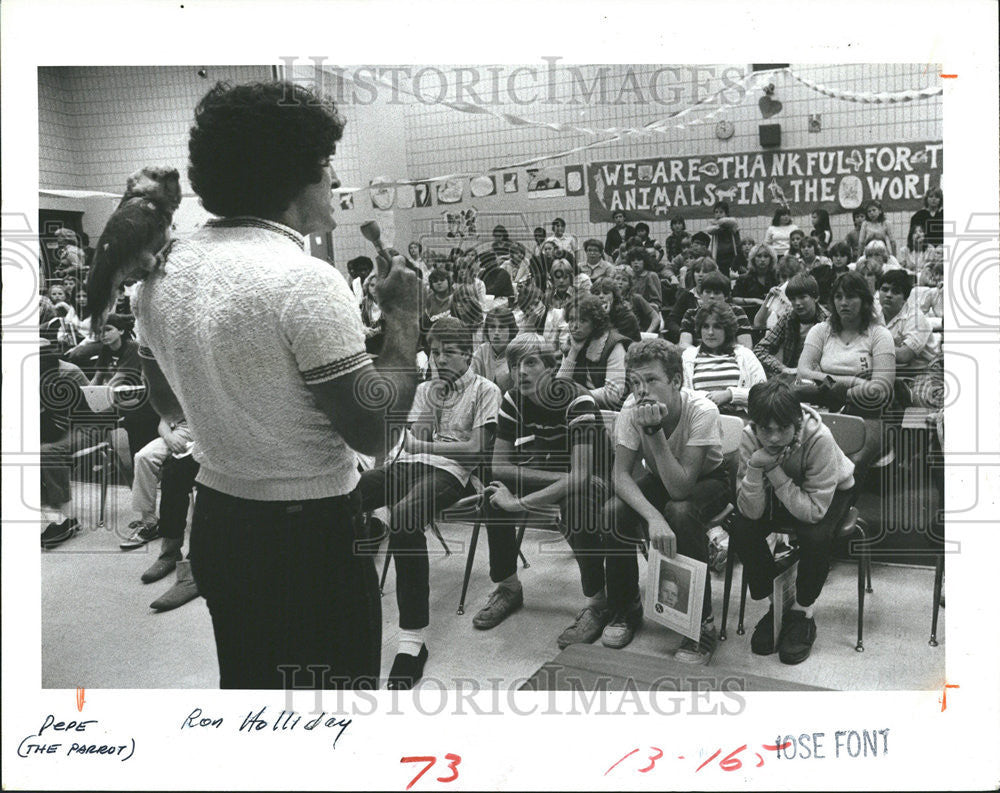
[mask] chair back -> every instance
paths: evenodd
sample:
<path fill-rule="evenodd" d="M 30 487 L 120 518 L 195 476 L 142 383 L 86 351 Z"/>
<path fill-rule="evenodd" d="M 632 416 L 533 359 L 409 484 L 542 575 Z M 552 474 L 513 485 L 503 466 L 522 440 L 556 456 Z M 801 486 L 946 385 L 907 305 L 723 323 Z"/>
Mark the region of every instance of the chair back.
<path fill-rule="evenodd" d="M 836 413 L 819 413 L 826 426 L 830 429 L 835 441 L 847 457 L 857 464 L 859 455 L 864 450 L 867 429 L 865 421 L 862 417 Z"/>
<path fill-rule="evenodd" d="M 739 450 L 742 435 L 745 425 L 742 419 L 738 416 L 726 415 L 720 415 L 720 428 L 722 439 L 722 452 L 724 456 L 732 454 Z"/>
<path fill-rule="evenodd" d="M 615 444 L 615 433 L 617 420 L 620 415 L 618 411 L 608 410 L 600 410 L 601 415 L 605 428 L 613 448 Z"/>

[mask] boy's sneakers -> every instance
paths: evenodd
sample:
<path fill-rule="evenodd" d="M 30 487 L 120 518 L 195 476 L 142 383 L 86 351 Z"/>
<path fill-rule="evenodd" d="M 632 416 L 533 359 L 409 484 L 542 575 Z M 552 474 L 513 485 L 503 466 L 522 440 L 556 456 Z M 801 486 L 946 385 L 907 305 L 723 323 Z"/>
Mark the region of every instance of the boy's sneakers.
<path fill-rule="evenodd" d="M 473 624 L 475 628 L 484 630 L 492 628 L 501 623 L 508 616 L 523 606 L 523 590 L 519 587 L 516 591 L 505 587 L 497 587 L 488 599 L 487 605 L 476 614 L 473 619 Z"/>
<path fill-rule="evenodd" d="M 715 537 L 710 540 L 708 550 L 708 565 L 709 569 L 717 573 L 721 573 L 725 572 L 728 555 L 728 534 L 721 537 Z"/>
<path fill-rule="evenodd" d="M 50 549 L 55 547 L 70 539 L 79 531 L 80 527 L 79 521 L 74 518 L 68 518 L 62 522 L 57 524 L 53 522 L 48 525 L 41 535 L 41 547 L 45 549 Z"/>
<path fill-rule="evenodd" d="M 591 606 L 587 606 L 578 614 L 574 623 L 561 633 L 557 640 L 557 644 L 561 650 L 572 644 L 589 644 L 594 642 L 602 633 L 612 617 L 610 609 L 596 609 Z"/>
<path fill-rule="evenodd" d="M 714 622 L 706 621 L 702 623 L 700 638 L 697 642 L 689 638 L 685 638 L 681 645 L 674 653 L 674 660 L 683 663 L 697 665 L 704 665 L 709 662 L 717 646 L 718 638 Z"/>
<path fill-rule="evenodd" d="M 784 617 L 781 634 L 778 641 L 779 658 L 782 663 L 791 665 L 800 663 L 807 659 L 817 635 L 815 620 L 806 616 L 804 611 L 793 609 Z"/>
<path fill-rule="evenodd" d="M 159 538 L 158 522 L 150 525 L 145 524 L 141 519 L 130 523 L 128 527 L 131 531 L 129 537 L 121 542 L 119 546 L 121 550 L 126 551 L 135 549 L 141 547 L 154 540 Z"/>
<path fill-rule="evenodd" d="M 641 602 L 636 602 L 624 612 L 616 613 L 605 628 L 601 637 L 604 646 L 614 649 L 622 649 L 630 643 L 641 626 L 643 621 L 643 608 Z"/>
<path fill-rule="evenodd" d="M 766 614 L 757 624 L 751 638 L 751 649 L 754 654 L 759 655 L 769 655 L 774 653 L 776 649 L 773 632 L 774 620 L 774 609 L 772 604 Z"/>

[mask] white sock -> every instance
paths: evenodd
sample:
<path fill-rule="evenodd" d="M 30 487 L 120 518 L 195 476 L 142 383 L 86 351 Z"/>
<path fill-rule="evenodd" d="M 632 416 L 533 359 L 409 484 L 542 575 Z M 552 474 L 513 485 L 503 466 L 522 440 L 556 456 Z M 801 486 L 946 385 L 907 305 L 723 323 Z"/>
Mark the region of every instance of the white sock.
<path fill-rule="evenodd" d="M 588 606 L 599 611 L 607 608 L 607 599 L 606 590 L 602 588 L 596 595 L 587 598 Z"/>
<path fill-rule="evenodd" d="M 723 545 L 728 536 L 722 528 L 718 526 L 714 526 L 708 530 L 707 534 L 709 542 L 715 542 L 718 544 Z"/>
<path fill-rule="evenodd" d="M 796 601 L 792 606 L 792 610 L 795 610 L 804 612 L 807 618 L 813 618 L 814 606 L 803 606 Z"/>
<path fill-rule="evenodd" d="M 424 643 L 424 637 L 425 629 L 415 630 L 403 630 L 401 629 L 399 633 L 397 654 L 406 654 L 416 656 L 419 654 L 421 647 Z"/>
<path fill-rule="evenodd" d="M 512 592 L 520 591 L 522 587 L 516 572 L 515 573 L 497 583 L 497 586 Z"/>

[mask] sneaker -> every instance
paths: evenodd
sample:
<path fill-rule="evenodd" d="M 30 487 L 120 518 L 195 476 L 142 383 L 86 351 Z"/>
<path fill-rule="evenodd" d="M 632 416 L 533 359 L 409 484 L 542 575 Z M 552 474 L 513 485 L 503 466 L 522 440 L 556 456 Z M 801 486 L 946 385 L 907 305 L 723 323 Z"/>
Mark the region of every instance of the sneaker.
<path fill-rule="evenodd" d="M 563 631 L 557 639 L 557 644 L 561 650 L 572 644 L 590 644 L 600 637 L 612 617 L 610 609 L 596 609 L 589 605 L 578 614 L 573 624 Z"/>
<path fill-rule="evenodd" d="M 622 649 L 630 643 L 641 626 L 643 621 L 643 608 L 641 603 L 636 603 L 625 612 L 616 613 L 604 630 L 601 639 L 604 646 L 614 649 Z"/>
<path fill-rule="evenodd" d="M 814 619 L 806 617 L 803 611 L 792 609 L 783 620 L 782 630 L 778 642 L 779 659 L 785 664 L 792 665 L 800 663 L 808 658 L 817 633 Z"/>
<path fill-rule="evenodd" d="M 41 535 L 41 547 L 45 549 L 50 549 L 59 545 L 73 537 L 79 531 L 80 527 L 79 521 L 74 518 L 69 518 L 58 524 L 53 522 L 48 525 Z"/>
<path fill-rule="evenodd" d="M 709 569 L 717 573 L 721 573 L 725 572 L 728 555 L 728 538 L 715 538 L 710 541 L 708 552 L 709 552 L 708 565 Z"/>
<path fill-rule="evenodd" d="M 523 591 L 520 587 L 516 591 L 503 587 L 497 587 L 490 596 L 486 606 L 473 617 L 473 626 L 478 629 L 490 629 L 499 624 L 511 614 L 523 606 Z"/>
<path fill-rule="evenodd" d="M 122 541 L 119 546 L 121 550 L 126 551 L 132 550 L 141 547 L 154 540 L 159 538 L 158 522 L 148 526 L 140 519 L 129 524 L 128 528 L 132 530 L 128 538 Z"/>
<path fill-rule="evenodd" d="M 674 653 L 674 660 L 683 663 L 697 665 L 704 665 L 709 662 L 716 648 L 718 640 L 716 629 L 714 623 L 703 622 L 699 641 L 695 641 L 689 638 L 685 638 L 681 645 Z"/>
<path fill-rule="evenodd" d="M 775 645 L 773 628 L 774 624 L 774 610 L 772 604 L 766 614 L 757 624 L 751 638 L 751 649 L 754 654 L 759 655 L 769 655 L 774 653 L 776 649 Z"/>

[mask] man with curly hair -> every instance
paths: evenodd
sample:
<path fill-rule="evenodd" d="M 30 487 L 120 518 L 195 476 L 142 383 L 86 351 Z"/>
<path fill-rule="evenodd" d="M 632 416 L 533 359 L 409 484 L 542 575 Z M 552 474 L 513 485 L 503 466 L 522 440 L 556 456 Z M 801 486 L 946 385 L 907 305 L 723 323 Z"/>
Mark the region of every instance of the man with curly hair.
<path fill-rule="evenodd" d="M 298 85 L 277 82 L 234 86 L 219 83 L 199 101 L 189 139 L 189 182 L 207 210 L 217 216 L 188 238 L 175 240 L 164 266 L 140 285 L 135 302 L 145 372 L 156 411 L 169 422 L 185 416 L 197 441 L 198 491 L 190 541 L 191 569 L 212 615 L 223 688 L 269 689 L 294 687 L 335 688 L 374 687 L 381 667 L 381 609 L 373 560 L 355 549 L 361 524 L 356 453 L 378 455 L 384 451 L 387 417 L 405 415 L 414 397 L 419 281 L 399 256 L 380 262 L 378 297 L 386 322 L 386 341 L 375 368 L 365 351 L 363 329 L 355 299 L 341 273 L 305 253 L 304 236 L 333 230 L 333 191 L 340 183 L 330 163 L 345 123 L 331 102 Z"/>

